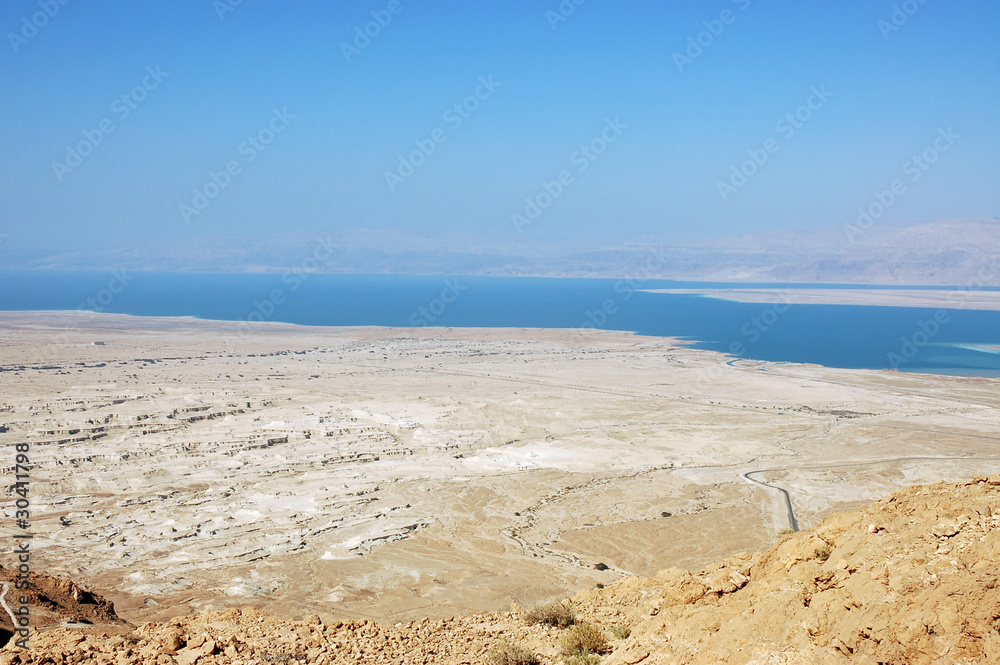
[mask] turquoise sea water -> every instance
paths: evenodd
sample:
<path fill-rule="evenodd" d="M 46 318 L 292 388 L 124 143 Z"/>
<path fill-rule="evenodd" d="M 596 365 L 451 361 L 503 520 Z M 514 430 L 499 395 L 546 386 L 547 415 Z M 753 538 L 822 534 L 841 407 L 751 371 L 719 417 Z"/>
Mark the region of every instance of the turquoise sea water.
<path fill-rule="evenodd" d="M 731 302 L 699 296 L 649 293 L 640 289 L 726 287 L 731 285 L 642 280 L 457 277 L 365 275 L 131 273 L 20 271 L 0 273 L 0 310 L 90 310 L 144 316 L 186 316 L 222 320 L 269 320 L 305 325 L 577 328 L 588 327 L 684 338 L 694 346 L 759 360 L 814 363 L 833 367 L 878 369 L 1000 377 L 1000 353 L 983 347 L 1000 345 L 1000 312 L 889 307 L 824 305 L 774 305 Z"/>

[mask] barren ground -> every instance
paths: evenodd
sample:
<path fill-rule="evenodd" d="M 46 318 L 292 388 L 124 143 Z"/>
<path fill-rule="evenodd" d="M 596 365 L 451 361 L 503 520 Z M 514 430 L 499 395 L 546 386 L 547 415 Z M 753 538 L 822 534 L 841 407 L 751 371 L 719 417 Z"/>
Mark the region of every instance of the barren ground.
<path fill-rule="evenodd" d="M 290 619 L 311 614 L 400 620 L 504 609 L 674 566 L 696 568 L 737 551 L 763 549 L 788 522 L 782 493 L 744 479 L 743 474 L 788 490 L 800 527 L 813 526 L 827 512 L 858 506 L 905 485 L 1000 472 L 1000 380 L 832 369 L 815 366 L 737 362 L 666 339 L 577 330 L 309 328 L 272 324 L 242 336 L 231 323 L 50 313 L 1 313 L 0 329 L 0 443 L 31 442 L 34 570 L 68 577 L 107 594 L 123 616 L 137 623 L 201 610 L 252 605 Z M 15 498 L 9 489 L 3 501 L 4 530 L 11 529 Z"/>

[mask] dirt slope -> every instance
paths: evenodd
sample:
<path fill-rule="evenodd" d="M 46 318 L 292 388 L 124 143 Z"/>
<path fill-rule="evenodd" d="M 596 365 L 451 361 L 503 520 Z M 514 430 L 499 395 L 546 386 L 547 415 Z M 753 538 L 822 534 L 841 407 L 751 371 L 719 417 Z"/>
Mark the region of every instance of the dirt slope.
<path fill-rule="evenodd" d="M 612 651 L 602 659 L 607 665 L 684 663 L 785 664 L 867 663 L 906 664 L 1000 662 L 1000 476 L 963 483 L 911 487 L 858 511 L 831 515 L 815 529 L 784 537 L 765 553 L 735 555 L 696 574 L 672 568 L 653 578 L 627 578 L 605 589 L 582 592 L 571 601 L 580 620 L 594 623 L 607 630 Z M 88 629 L 58 628 L 34 634 L 29 653 L 8 644 L 0 653 L 0 663 L 214 664 L 219 663 L 484 663 L 487 651 L 507 639 L 538 652 L 541 663 L 561 663 L 558 642 L 566 630 L 528 625 L 519 609 L 509 612 L 386 626 L 368 622 L 345 623 L 312 616 L 301 622 L 279 621 L 252 609 L 207 613 L 133 629 L 107 622 Z M 612 627 L 631 626 L 631 635 L 625 640 L 611 638 Z"/>
<path fill-rule="evenodd" d="M 1000 663 L 1000 530 L 1000 478 L 980 479 L 965 485 L 939 484 L 905 489 L 859 511 L 831 515 L 815 529 L 786 538 L 763 554 L 734 556 L 695 575 L 675 569 L 658 574 L 659 588 L 644 602 L 646 618 L 635 627 L 631 639 L 607 663 L 844 663 Z"/>
<path fill-rule="evenodd" d="M 0 641 L 5 641 L 15 634 L 15 629 L 9 612 L 17 612 L 22 597 L 26 597 L 31 616 L 31 626 L 38 629 L 45 629 L 73 624 L 107 626 L 126 626 L 126 622 L 118 617 L 112 603 L 101 596 L 86 590 L 69 580 L 42 574 L 31 574 L 31 585 L 26 589 L 17 589 L 18 571 L 0 566 L 0 586 L 4 608 L 0 612 Z"/>

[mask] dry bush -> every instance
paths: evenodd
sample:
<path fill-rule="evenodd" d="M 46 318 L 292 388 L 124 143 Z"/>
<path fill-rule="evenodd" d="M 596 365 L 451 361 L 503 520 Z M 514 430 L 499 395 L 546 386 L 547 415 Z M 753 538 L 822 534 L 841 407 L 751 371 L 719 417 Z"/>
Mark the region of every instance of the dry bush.
<path fill-rule="evenodd" d="M 821 562 L 826 562 L 830 557 L 832 553 L 832 550 L 829 545 L 824 544 L 815 550 L 815 558 Z"/>
<path fill-rule="evenodd" d="M 631 633 L 631 628 L 626 624 L 616 624 L 611 627 L 611 632 L 613 636 L 617 639 L 623 640 L 628 638 Z"/>
<path fill-rule="evenodd" d="M 596 625 L 584 623 L 573 625 L 560 640 L 560 650 L 564 656 L 579 656 L 584 657 L 594 654 L 600 654 L 608 652 L 610 648 L 608 641 L 603 631 Z"/>
<path fill-rule="evenodd" d="M 587 655 L 576 655 L 564 657 L 564 665 L 599 665 L 601 661 L 600 657 L 592 654 Z"/>
<path fill-rule="evenodd" d="M 529 624 L 542 624 L 560 628 L 565 628 L 572 625 L 576 622 L 575 611 L 571 606 L 555 601 L 538 605 L 526 613 L 525 618 Z"/>
<path fill-rule="evenodd" d="M 540 665 L 539 657 L 530 650 L 519 645 L 504 641 L 489 650 L 486 655 L 485 660 L 486 665 Z"/>

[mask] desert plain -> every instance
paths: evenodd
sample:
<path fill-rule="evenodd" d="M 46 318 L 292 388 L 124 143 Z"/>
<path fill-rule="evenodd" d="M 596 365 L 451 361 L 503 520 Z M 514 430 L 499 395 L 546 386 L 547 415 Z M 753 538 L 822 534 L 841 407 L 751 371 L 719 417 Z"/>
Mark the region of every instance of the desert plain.
<path fill-rule="evenodd" d="M 33 570 L 70 578 L 113 599 L 120 615 L 136 623 L 212 609 L 253 606 L 279 617 L 326 616 L 397 621 L 499 610 L 567 595 L 630 575 L 650 575 L 673 566 L 693 569 L 739 551 L 764 549 L 789 526 L 810 527 L 830 512 L 861 506 L 906 485 L 1000 473 L 1000 380 L 743 361 L 686 346 L 678 340 L 594 330 L 321 328 L 68 313 L 0 313 L 0 441 L 5 452 L 4 532 L 14 530 L 13 443 L 30 443 Z"/>

